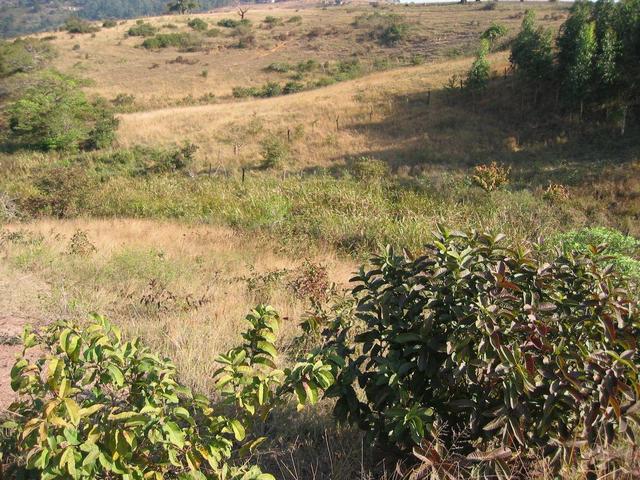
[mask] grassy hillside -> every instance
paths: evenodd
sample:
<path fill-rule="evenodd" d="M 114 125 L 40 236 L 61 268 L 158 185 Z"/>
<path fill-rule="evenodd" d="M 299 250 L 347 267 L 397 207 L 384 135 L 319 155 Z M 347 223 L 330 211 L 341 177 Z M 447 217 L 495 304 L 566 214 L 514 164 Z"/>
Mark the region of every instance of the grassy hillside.
<path fill-rule="evenodd" d="M 635 113 L 631 111 L 624 136 L 612 125 L 560 114 L 525 89 L 509 66 L 509 48 L 527 9 L 535 10 L 540 25 L 555 34 L 568 15 L 568 5 L 552 2 L 511 2 L 429 5 L 351 4 L 327 7 L 303 2 L 251 5 L 242 24 L 235 7 L 209 13 L 92 23 L 88 33 L 45 32 L 32 36 L 42 40 L 1 44 L 1 124 L 0 181 L 0 410 L 13 398 L 8 378 L 19 341 L 19 329 L 31 323 L 41 327 L 61 318 L 84 322 L 91 311 L 102 313 L 123 329 L 125 338 L 140 336 L 153 350 L 174 359 L 181 383 L 217 400 L 220 393 L 213 376 L 215 356 L 238 344 L 243 318 L 256 304 L 272 304 L 281 315 L 278 367 L 292 367 L 302 353 L 325 346 L 320 335 L 299 325 L 306 320 L 325 326 L 354 314 L 349 280 L 360 264 L 389 243 L 405 249 L 406 259 L 421 255 L 438 226 L 506 233 L 514 244 L 531 246 L 542 239 L 541 256 L 552 259 L 554 248 L 574 249 L 589 258 L 592 244 L 606 243 L 606 261 L 613 264 L 597 287 L 608 292 L 611 271 L 625 273 L 625 287 L 636 296 L 640 274 L 640 147 Z M 299 413 L 290 401 L 253 424 L 255 436 L 268 436 L 266 447 L 246 458 L 283 479 L 391 479 L 410 473 L 424 451 L 393 472 L 396 459 L 374 445 L 356 427 L 336 424 L 330 415 L 336 401 L 327 398 Z M 50 112 L 63 136 L 77 129 L 80 140 L 67 149 L 47 149 L 51 144 L 11 142 L 10 133 L 23 127 L 11 120 L 16 98 L 31 88 L 37 91 L 23 105 L 23 123 L 34 122 L 33 105 L 56 95 L 40 95 L 40 84 L 72 99 L 88 125 L 77 125 Z M 489 51 L 490 81 L 485 91 L 472 93 L 460 86 L 478 48 L 480 34 L 497 22 L 508 30 Z M 555 474 L 541 449 L 532 457 L 517 457 L 517 478 L 582 478 L 593 473 L 567 459 Z M 618 478 L 632 478 L 640 460 L 633 442 L 624 440 L 605 452 L 628 465 Z M 112 145 L 89 144 L 99 126 L 116 127 Z M 601 274 L 587 265 L 580 288 Z M 502 261 L 484 273 L 499 276 Z M 569 300 L 567 310 L 591 303 Z M 539 307 L 534 293 L 526 314 Z M 638 325 L 631 306 L 627 325 Z M 545 303 L 541 315 L 554 311 Z M 24 61 L 26 51 L 37 56 Z"/>

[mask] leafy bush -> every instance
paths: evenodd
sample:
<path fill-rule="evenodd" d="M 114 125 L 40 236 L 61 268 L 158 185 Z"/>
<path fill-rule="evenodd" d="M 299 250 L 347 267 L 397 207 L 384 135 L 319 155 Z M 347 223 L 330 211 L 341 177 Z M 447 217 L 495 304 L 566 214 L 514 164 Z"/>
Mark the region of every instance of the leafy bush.
<path fill-rule="evenodd" d="M 481 91 L 487 87 L 490 75 L 490 65 L 487 59 L 487 55 L 489 51 L 489 44 L 488 40 L 482 40 L 475 59 L 469 71 L 468 70 L 465 86 L 473 92 Z"/>
<path fill-rule="evenodd" d="M 481 34 L 481 39 L 486 40 L 493 44 L 500 38 L 504 37 L 507 33 L 507 28 L 503 25 L 498 23 L 494 23 Z"/>
<path fill-rule="evenodd" d="M 304 85 L 299 82 L 291 81 L 286 83 L 282 90 L 282 93 L 286 95 L 300 92 L 304 90 Z"/>
<path fill-rule="evenodd" d="M 217 25 L 221 27 L 228 28 L 236 28 L 239 24 L 240 26 L 240 21 L 234 19 L 228 18 L 223 18 L 217 22 Z"/>
<path fill-rule="evenodd" d="M 266 70 L 269 71 L 281 73 L 286 73 L 290 71 L 292 67 L 290 64 L 281 62 L 275 62 L 277 63 L 272 63 L 266 67 Z"/>
<path fill-rule="evenodd" d="M 4 41 L 0 41 L 0 78 L 10 76 L 19 73 L 29 73 L 42 67 L 57 55 L 53 46 L 44 41 L 28 38 L 24 39 L 17 39 L 12 42 Z"/>
<path fill-rule="evenodd" d="M 274 97 L 282 94 L 282 87 L 276 82 L 267 82 L 262 88 L 259 93 L 259 96 L 264 97 Z"/>
<path fill-rule="evenodd" d="M 133 26 L 128 30 L 127 35 L 130 36 L 151 37 L 157 33 L 157 28 L 151 24 L 142 22 L 144 23 L 139 23 Z"/>
<path fill-rule="evenodd" d="M 479 165 L 474 168 L 474 174 L 472 177 L 473 182 L 488 192 L 495 191 L 508 185 L 509 181 L 510 167 L 506 167 L 499 165 L 495 162 Z"/>
<path fill-rule="evenodd" d="M 284 22 L 283 22 L 282 18 L 276 17 L 269 15 L 268 14 L 263 21 L 269 28 L 274 28 L 272 27 L 283 25 Z"/>
<path fill-rule="evenodd" d="M 393 24 L 386 27 L 380 32 L 378 36 L 380 43 L 387 46 L 391 46 L 395 45 L 403 40 L 407 37 L 408 29 L 408 25 L 401 23 L 399 24 Z"/>
<path fill-rule="evenodd" d="M 256 87 L 233 87 L 232 91 L 232 95 L 236 98 L 243 98 L 255 96 L 260 96 L 260 90 Z"/>
<path fill-rule="evenodd" d="M 205 21 L 199 18 L 194 18 L 189 21 L 188 24 L 189 27 L 197 31 L 201 31 L 202 32 L 207 30 L 208 28 L 208 23 Z"/>
<path fill-rule="evenodd" d="M 202 46 L 202 38 L 199 36 L 192 33 L 169 33 L 167 34 L 158 34 L 153 37 L 145 39 L 142 46 L 147 49 L 161 49 L 163 48 L 174 47 L 187 50 L 198 48 Z"/>
<path fill-rule="evenodd" d="M 63 28 L 70 33 L 75 34 L 79 34 L 94 33 L 99 31 L 99 28 L 93 25 L 89 22 L 81 19 L 77 17 L 69 17 L 65 22 Z"/>
<path fill-rule="evenodd" d="M 212 38 L 220 36 L 222 32 L 221 31 L 220 29 L 216 28 L 212 28 L 208 30 L 207 30 L 205 34 L 208 37 Z"/>
<path fill-rule="evenodd" d="M 51 166 L 42 168 L 33 174 L 31 180 L 33 187 L 32 191 L 24 198 L 20 199 L 20 208 L 33 216 L 46 215 L 62 218 L 71 217 L 77 215 L 92 186 L 86 171 L 76 166 L 68 167 Z"/>
<path fill-rule="evenodd" d="M 262 166 L 265 168 L 276 168 L 281 166 L 288 158 L 290 153 L 288 145 L 278 137 L 272 134 L 261 142 L 261 154 L 263 158 Z"/>
<path fill-rule="evenodd" d="M 85 479 L 121 477 L 126 478 L 206 478 L 268 480 L 274 477 L 262 473 L 255 467 L 247 470 L 233 466 L 232 458 L 246 435 L 246 428 L 240 420 L 223 416 L 212 408 L 208 399 L 200 395 L 193 395 L 189 389 L 178 383 L 175 366 L 169 361 L 151 353 L 139 340 L 123 341 L 119 330 L 102 317 L 96 316 L 86 328 L 70 322 L 56 322 L 38 334 L 27 329 L 23 335 L 24 350 L 11 371 L 11 386 L 21 396 L 8 410 L 16 415 L 4 426 L 14 432 L 2 449 L 16 459 L 20 469 L 39 472 L 42 479 L 69 478 Z"/>
<path fill-rule="evenodd" d="M 108 20 L 104 20 L 102 26 L 104 28 L 113 28 L 117 26 L 117 22 L 116 21 L 111 19 L 106 19 Z"/>
<path fill-rule="evenodd" d="M 640 332 L 639 304 L 624 287 L 624 282 L 598 255 L 563 254 L 550 258 L 537 248 L 506 244 L 503 235 L 451 232 L 440 228 L 433 241 L 417 259 L 408 252 L 399 254 L 389 247 L 353 279 L 357 284 L 352 293 L 358 298 L 354 320 L 339 318 L 328 328 L 331 350 L 345 356 L 347 365 L 327 394 L 338 398 L 334 411 L 338 417 L 358 425 L 372 440 L 401 449 L 414 448 L 420 459 L 428 459 L 435 470 L 447 467 L 438 453 L 454 444 L 462 465 L 490 477 L 505 478 L 509 460 L 520 463 L 542 449 L 553 467 L 580 456 L 579 446 L 613 442 L 617 432 L 634 438 L 628 421 L 640 421 L 637 403 L 640 399 L 638 336 Z"/>
<path fill-rule="evenodd" d="M 100 148 L 110 145 L 114 137 L 118 122 L 105 102 L 98 100 L 92 104 L 80 89 L 78 81 L 55 72 L 50 72 L 36 79 L 24 92 L 18 100 L 9 107 L 9 126 L 12 139 L 24 146 L 46 150 L 66 150 Z"/>

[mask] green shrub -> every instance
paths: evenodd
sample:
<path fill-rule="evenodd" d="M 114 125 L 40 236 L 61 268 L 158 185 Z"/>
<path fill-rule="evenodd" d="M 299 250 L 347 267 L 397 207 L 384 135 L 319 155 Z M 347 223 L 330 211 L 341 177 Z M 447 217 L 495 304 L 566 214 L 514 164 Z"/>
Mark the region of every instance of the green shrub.
<path fill-rule="evenodd" d="M 94 33 L 99 31 L 100 29 L 88 22 L 77 17 L 69 17 L 65 22 L 63 28 L 70 33 L 75 34 L 81 34 Z"/>
<path fill-rule="evenodd" d="M 386 27 L 378 34 L 378 38 L 380 43 L 386 46 L 392 46 L 402 41 L 407 37 L 408 29 L 408 25 L 400 23 L 401 24 L 393 24 Z"/>
<path fill-rule="evenodd" d="M 53 46 L 44 41 L 30 38 L 18 39 L 11 42 L 7 41 L 0 41 L 0 78 L 10 76 L 19 73 L 28 73 L 43 67 L 47 63 L 56 56 L 56 52 Z"/>
<path fill-rule="evenodd" d="M 264 97 L 273 97 L 278 96 L 282 94 L 282 89 L 281 85 L 276 82 L 267 82 L 262 88 L 259 93 L 259 96 Z"/>
<path fill-rule="evenodd" d="M 232 91 L 232 95 L 236 98 L 244 98 L 256 96 L 260 96 L 260 89 L 253 87 L 233 87 Z"/>
<path fill-rule="evenodd" d="M 337 397 L 336 416 L 360 426 L 372 440 L 401 449 L 407 448 L 432 461 L 434 471 L 445 466 L 438 453 L 455 445 L 457 455 L 464 458 L 473 476 L 504 478 L 510 462 L 520 465 L 543 449 L 553 469 L 580 455 L 579 445 L 610 444 L 618 432 L 632 435 L 626 423 L 640 420 L 636 405 L 640 398 L 638 338 L 640 331 L 639 304 L 624 287 L 624 280 L 608 267 L 603 257 L 573 253 L 550 258 L 537 248 L 506 244 L 503 235 L 450 232 L 441 227 L 433 242 L 417 257 L 388 248 L 353 279 L 358 285 L 352 290 L 358 301 L 354 320 L 337 319 L 328 331 L 333 341 L 328 344 L 346 357 L 347 365 L 327 394 Z M 355 346 L 345 341 L 354 337 Z"/>
<path fill-rule="evenodd" d="M 218 26 L 226 28 L 235 28 L 240 25 L 240 21 L 233 19 L 229 18 L 220 19 L 217 23 Z"/>
<path fill-rule="evenodd" d="M 300 92 L 304 90 L 304 86 L 301 82 L 290 81 L 285 84 L 282 90 L 282 93 L 286 95 Z"/>
<path fill-rule="evenodd" d="M 271 135 L 261 142 L 261 153 L 263 160 L 262 167 L 267 168 L 280 168 L 288 160 L 290 152 L 287 144 L 277 136 Z"/>
<path fill-rule="evenodd" d="M 290 17 L 287 21 L 287 23 L 301 23 L 302 21 L 302 17 L 298 15 L 297 15 Z"/>
<path fill-rule="evenodd" d="M 171 362 L 152 353 L 137 339 L 124 342 L 118 329 L 102 317 L 95 316 L 89 325 L 82 326 L 69 322 L 55 322 L 39 334 L 27 329 L 23 335 L 24 351 L 11 370 L 11 386 L 21 397 L 9 407 L 13 419 L 3 425 L 14 434 L 4 441 L 3 449 L 16 464 L 15 474 L 21 476 L 20 470 L 38 472 L 43 480 L 62 478 L 90 479 L 119 477 L 128 478 L 212 478 L 270 480 L 272 476 L 261 473 L 256 467 L 240 468 L 233 465 L 234 457 L 246 436 L 246 427 L 239 419 L 227 417 L 212 408 L 207 397 L 194 394 L 178 382 L 175 366 Z"/>
<path fill-rule="evenodd" d="M 158 49 L 174 47 L 186 50 L 192 50 L 201 47 L 202 43 L 202 38 L 199 36 L 192 33 L 169 33 L 167 34 L 158 34 L 153 37 L 145 39 L 142 46 L 147 49 Z"/>
<path fill-rule="evenodd" d="M 19 205 L 22 210 L 33 216 L 45 215 L 60 218 L 66 218 L 76 216 L 82 209 L 93 184 L 86 171 L 78 166 L 68 167 L 48 166 L 34 171 L 29 180 L 33 187 L 26 197 L 19 199 Z"/>
<path fill-rule="evenodd" d="M 481 34 L 481 39 L 486 40 L 493 44 L 499 39 L 503 37 L 507 34 L 507 28 L 503 25 L 498 23 L 494 23 Z"/>
<path fill-rule="evenodd" d="M 281 73 L 286 73 L 290 71 L 292 67 L 290 64 L 282 62 L 275 62 L 277 63 L 272 63 L 266 67 L 266 70 L 269 71 Z"/>
<path fill-rule="evenodd" d="M 101 148 L 110 144 L 114 137 L 114 133 L 118 123 L 105 102 L 99 101 L 91 103 L 79 87 L 78 81 L 55 72 L 48 72 L 35 80 L 9 108 L 9 125 L 12 141 L 24 146 L 46 150 L 76 150 L 82 148 Z"/>
<path fill-rule="evenodd" d="M 199 18 L 194 18 L 189 21 L 188 24 L 189 27 L 197 31 L 203 32 L 207 30 L 208 28 L 208 23 L 205 21 Z"/>
<path fill-rule="evenodd" d="M 117 26 L 117 22 L 116 21 L 111 19 L 106 19 L 108 20 L 104 20 L 102 26 L 104 28 L 113 28 Z"/>
<path fill-rule="evenodd" d="M 269 15 L 268 14 L 263 21 L 269 28 L 274 28 L 272 27 L 283 25 L 284 22 L 283 22 L 282 18 L 276 17 Z"/>
<path fill-rule="evenodd" d="M 138 23 L 130 28 L 127 33 L 128 37 L 129 36 L 151 37 L 157 33 L 157 28 L 149 23 L 143 23 Z"/>
<path fill-rule="evenodd" d="M 222 32 L 221 31 L 220 29 L 216 28 L 212 28 L 208 30 L 207 30 L 205 34 L 206 36 L 211 38 L 220 36 Z"/>

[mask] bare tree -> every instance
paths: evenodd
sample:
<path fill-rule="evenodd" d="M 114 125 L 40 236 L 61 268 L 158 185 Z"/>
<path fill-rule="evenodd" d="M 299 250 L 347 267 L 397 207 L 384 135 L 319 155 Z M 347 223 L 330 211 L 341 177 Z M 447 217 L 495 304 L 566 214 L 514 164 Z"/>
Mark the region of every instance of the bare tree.
<path fill-rule="evenodd" d="M 245 18 L 246 13 L 249 11 L 249 7 L 246 7 L 238 6 L 238 15 L 240 16 L 241 20 L 244 20 Z"/>

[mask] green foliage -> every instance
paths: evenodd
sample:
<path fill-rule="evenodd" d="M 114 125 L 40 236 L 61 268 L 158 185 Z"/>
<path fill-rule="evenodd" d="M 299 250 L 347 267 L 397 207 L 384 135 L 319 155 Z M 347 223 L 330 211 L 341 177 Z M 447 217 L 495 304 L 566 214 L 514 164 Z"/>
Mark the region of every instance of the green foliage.
<path fill-rule="evenodd" d="M 280 167 L 288 160 L 290 152 L 287 144 L 276 135 L 270 135 L 261 142 L 261 154 L 263 159 L 262 166 L 265 168 L 275 168 Z"/>
<path fill-rule="evenodd" d="M 11 42 L 7 41 L 0 41 L 0 78 L 6 77 L 20 73 L 29 73 L 41 68 L 52 59 L 56 56 L 56 51 L 48 42 L 41 40 L 28 38 L 18 39 Z"/>
<path fill-rule="evenodd" d="M 489 49 L 489 40 L 482 40 L 480 48 L 479 48 L 475 59 L 467 75 L 466 83 L 466 87 L 472 91 L 477 92 L 485 89 L 488 85 L 490 74 L 490 65 L 487 56 Z"/>
<path fill-rule="evenodd" d="M 283 25 L 284 22 L 283 22 L 282 18 L 269 15 L 268 14 L 263 21 L 269 28 L 274 28 L 272 27 Z"/>
<path fill-rule="evenodd" d="M 80 89 L 78 81 L 55 72 L 47 72 L 36 79 L 9 108 L 9 124 L 12 140 L 24 146 L 46 150 L 76 150 L 82 148 L 100 148 L 110 145 L 114 137 L 114 133 L 118 123 L 105 102 L 99 101 L 91 103 Z"/>
<path fill-rule="evenodd" d="M 205 21 L 199 18 L 193 18 L 195 19 L 191 19 L 188 23 L 188 26 L 194 30 L 203 32 L 207 30 L 208 28 L 208 23 Z"/>
<path fill-rule="evenodd" d="M 211 407 L 209 400 L 201 395 L 196 395 L 178 382 L 175 366 L 169 361 L 151 353 L 138 339 L 124 342 L 118 329 L 101 316 L 95 316 L 90 324 L 82 327 L 70 322 L 55 322 L 39 334 L 27 329 L 23 335 L 24 351 L 11 370 L 11 386 L 21 397 L 9 407 L 13 420 L 4 424 L 12 433 L 6 451 L 17 459 L 20 468 L 40 473 L 42 480 L 62 478 L 87 479 L 121 477 L 126 478 L 176 478 L 266 480 L 274 478 L 253 467 L 249 470 L 233 466 L 232 459 L 246 435 L 245 425 L 238 419 L 225 417 Z"/>
<path fill-rule="evenodd" d="M 222 32 L 221 31 L 220 29 L 216 28 L 212 28 L 208 30 L 207 30 L 205 34 L 208 37 L 212 38 L 220 36 Z"/>
<path fill-rule="evenodd" d="M 402 23 L 397 24 L 393 24 L 386 27 L 379 33 L 379 39 L 380 43 L 386 46 L 392 46 L 406 39 L 408 31 L 408 25 Z"/>
<path fill-rule="evenodd" d="M 266 70 L 269 71 L 281 73 L 286 73 L 291 70 L 292 66 L 290 64 L 282 62 L 275 62 L 277 63 L 272 63 L 266 67 Z"/>
<path fill-rule="evenodd" d="M 196 0 L 173 0 L 167 4 L 167 12 L 174 13 L 185 14 L 199 7 L 200 3 Z"/>
<path fill-rule="evenodd" d="M 108 20 L 104 20 L 102 26 L 104 28 L 113 28 L 117 26 L 117 22 L 116 21 L 111 19 L 106 19 Z"/>
<path fill-rule="evenodd" d="M 202 39 L 200 36 L 193 33 L 187 33 L 183 32 L 181 33 L 176 33 L 158 34 L 153 37 L 145 39 L 142 46 L 147 49 L 159 49 L 173 47 L 185 50 L 192 50 L 201 47 L 202 43 Z"/>
<path fill-rule="evenodd" d="M 233 19 L 229 18 L 223 18 L 217 22 L 217 25 L 221 27 L 228 28 L 235 28 L 239 26 L 241 22 L 238 20 Z"/>
<path fill-rule="evenodd" d="M 352 280 L 358 283 L 352 293 L 358 299 L 354 319 L 334 322 L 327 330 L 331 352 L 339 352 L 347 361 L 327 395 L 337 397 L 336 416 L 359 426 L 373 440 L 402 449 L 422 444 L 455 448 L 471 465 L 471 470 L 489 476 L 499 475 L 509 459 L 520 462 L 542 447 L 553 468 L 581 454 L 575 446 L 613 442 L 617 432 L 634 438 L 626 423 L 639 420 L 637 408 L 640 393 L 637 338 L 640 329 L 639 304 L 624 287 L 622 279 L 601 256 L 576 253 L 558 254 L 549 258 L 537 248 L 506 244 L 503 235 L 451 232 L 441 227 L 432 242 L 418 258 L 388 248 Z"/>
<path fill-rule="evenodd" d="M 99 28 L 84 20 L 74 16 L 75 17 L 70 17 L 66 20 L 63 28 L 70 33 L 75 34 L 81 34 L 94 33 L 99 31 Z"/>
<path fill-rule="evenodd" d="M 153 37 L 157 32 L 157 28 L 152 25 L 153 24 L 143 22 L 135 25 L 130 28 L 127 33 L 128 36 Z"/>
<path fill-rule="evenodd" d="M 481 34 L 481 39 L 489 41 L 492 46 L 496 41 L 506 35 L 508 30 L 504 25 L 498 23 L 494 23 Z"/>
<path fill-rule="evenodd" d="M 224 403 L 235 408 L 238 418 L 243 419 L 239 424 L 250 424 L 253 418 L 265 418 L 275 406 L 285 404 L 292 395 L 296 398 L 298 410 L 303 409 L 305 405 L 314 405 L 322 393 L 333 385 L 338 368 L 344 366 L 344 362 L 329 350 L 321 353 L 315 352 L 307 354 L 290 368 L 282 370 L 277 369 L 276 364 L 278 353 L 276 347 L 277 334 L 279 329 L 280 319 L 276 311 L 269 306 L 259 306 L 246 317 L 249 327 L 242 335 L 244 342 L 241 346 L 232 349 L 217 358 L 218 363 L 223 364 L 214 374 L 216 386 L 221 392 Z"/>
<path fill-rule="evenodd" d="M 71 167 L 46 166 L 33 173 L 32 178 L 33 188 L 26 197 L 20 200 L 20 208 L 34 216 L 45 215 L 61 218 L 71 217 L 78 214 L 86 199 L 93 184 L 85 171 L 77 166 Z"/>
<path fill-rule="evenodd" d="M 588 93 L 590 88 L 593 84 L 593 67 L 597 46 L 595 32 L 595 22 L 591 22 L 591 7 L 585 2 L 577 2 L 572 9 L 572 13 L 562 27 L 557 42 L 559 50 L 558 55 L 559 69 L 565 96 L 571 103 L 581 102 Z"/>
<path fill-rule="evenodd" d="M 285 84 L 282 90 L 282 93 L 286 95 L 289 94 L 297 93 L 303 91 L 305 87 L 302 83 L 293 81 L 290 81 Z"/>
<path fill-rule="evenodd" d="M 552 38 L 550 31 L 545 31 L 542 27 L 536 28 L 535 23 L 535 15 L 533 11 L 528 10 L 525 14 L 522 24 L 522 29 L 516 37 L 513 42 L 511 51 L 510 62 L 517 72 L 530 82 L 537 82 L 550 79 L 552 74 L 553 66 Z"/>
<path fill-rule="evenodd" d="M 636 281 L 640 281 L 640 241 L 617 230 L 600 227 L 590 227 L 558 234 L 552 237 L 552 243 L 557 243 L 566 251 L 577 251 L 586 255 L 601 250 L 607 255 L 619 271 L 627 275 Z"/>

